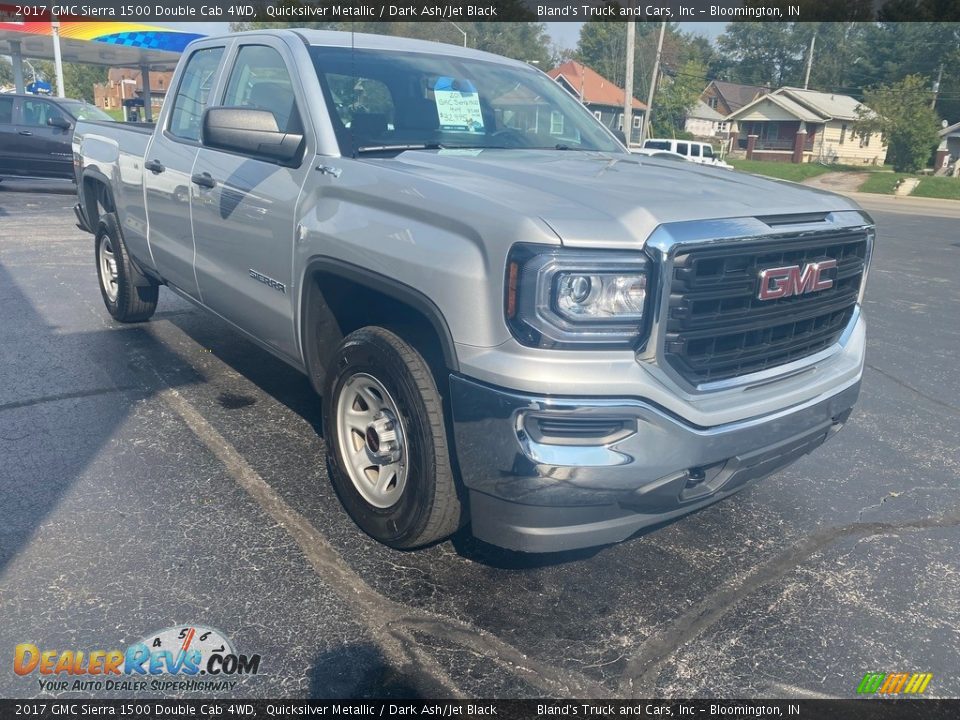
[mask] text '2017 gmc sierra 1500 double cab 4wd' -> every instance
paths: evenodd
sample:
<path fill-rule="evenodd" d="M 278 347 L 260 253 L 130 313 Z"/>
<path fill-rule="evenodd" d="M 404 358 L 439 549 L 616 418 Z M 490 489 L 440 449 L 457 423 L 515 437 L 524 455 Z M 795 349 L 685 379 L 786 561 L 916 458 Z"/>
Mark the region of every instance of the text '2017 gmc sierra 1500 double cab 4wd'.
<path fill-rule="evenodd" d="M 74 141 L 81 225 L 93 233 L 102 298 L 114 319 L 130 323 L 151 317 L 161 284 L 225 320 L 249 338 L 306 374 L 321 397 L 330 477 L 344 508 L 364 531 L 392 547 L 413 548 L 444 538 L 469 522 L 476 537 L 513 550 L 550 551 L 617 542 L 646 527 L 711 503 L 811 452 L 845 422 L 857 398 L 864 360 L 863 291 L 874 238 L 873 222 L 852 202 L 836 195 L 738 173 L 632 154 L 567 91 L 530 65 L 469 49 L 390 37 L 277 29 L 203 39 L 187 48 L 155 128 L 79 122 Z"/>

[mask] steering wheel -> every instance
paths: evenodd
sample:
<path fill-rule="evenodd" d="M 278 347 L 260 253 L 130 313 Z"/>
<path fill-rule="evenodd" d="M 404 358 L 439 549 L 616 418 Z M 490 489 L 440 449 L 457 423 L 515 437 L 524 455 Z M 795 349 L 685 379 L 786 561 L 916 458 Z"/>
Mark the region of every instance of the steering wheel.
<path fill-rule="evenodd" d="M 496 131 L 490 135 L 491 139 L 496 139 L 501 144 L 510 147 L 523 147 L 528 144 L 526 138 L 522 132 L 513 128 L 506 128 Z"/>

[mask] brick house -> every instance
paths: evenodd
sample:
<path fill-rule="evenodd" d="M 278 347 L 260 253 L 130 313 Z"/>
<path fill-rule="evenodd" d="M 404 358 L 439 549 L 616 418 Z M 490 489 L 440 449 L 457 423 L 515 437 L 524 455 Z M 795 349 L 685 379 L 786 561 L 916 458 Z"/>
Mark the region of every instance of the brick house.
<path fill-rule="evenodd" d="M 111 68 L 108 73 L 108 80 L 104 83 L 94 84 L 94 96 L 96 105 L 105 110 L 114 110 L 122 108 L 124 100 L 135 99 L 143 100 L 143 87 L 140 69 L 120 68 Z M 154 115 L 160 109 L 171 81 L 173 73 L 152 71 L 150 75 L 150 91 Z"/>

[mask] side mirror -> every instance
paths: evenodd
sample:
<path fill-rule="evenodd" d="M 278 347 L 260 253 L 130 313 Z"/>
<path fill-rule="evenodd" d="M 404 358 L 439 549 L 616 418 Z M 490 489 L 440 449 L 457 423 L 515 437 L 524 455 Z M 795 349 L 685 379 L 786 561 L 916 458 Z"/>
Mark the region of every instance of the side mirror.
<path fill-rule="evenodd" d="M 71 123 L 65 118 L 61 116 L 54 116 L 47 119 L 47 125 L 53 127 L 61 129 L 66 130 L 70 129 Z"/>
<path fill-rule="evenodd" d="M 293 163 L 300 153 L 304 135 L 279 131 L 275 115 L 271 111 L 241 107 L 217 107 L 207 109 L 203 114 L 201 141 L 207 147 L 241 153 L 285 164 Z"/>

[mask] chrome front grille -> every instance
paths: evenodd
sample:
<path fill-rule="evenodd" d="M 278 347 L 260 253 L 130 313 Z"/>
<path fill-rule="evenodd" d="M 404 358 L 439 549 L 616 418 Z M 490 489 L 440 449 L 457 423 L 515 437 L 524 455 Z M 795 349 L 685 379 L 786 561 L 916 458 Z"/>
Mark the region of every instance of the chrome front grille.
<path fill-rule="evenodd" d="M 835 344 L 854 316 L 866 265 L 869 248 L 868 230 L 862 228 L 802 233 L 753 240 L 677 247 L 667 279 L 669 286 L 662 318 L 663 360 L 692 385 L 700 385 L 759 372 L 811 356 Z M 824 276 L 834 281 L 830 288 L 817 292 L 770 300 L 758 299 L 759 273 L 768 268 L 812 263 L 834 258 L 838 265 Z"/>

